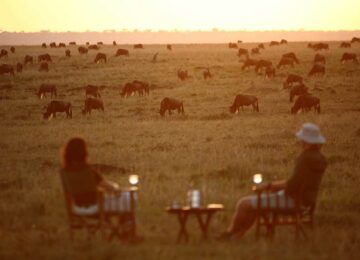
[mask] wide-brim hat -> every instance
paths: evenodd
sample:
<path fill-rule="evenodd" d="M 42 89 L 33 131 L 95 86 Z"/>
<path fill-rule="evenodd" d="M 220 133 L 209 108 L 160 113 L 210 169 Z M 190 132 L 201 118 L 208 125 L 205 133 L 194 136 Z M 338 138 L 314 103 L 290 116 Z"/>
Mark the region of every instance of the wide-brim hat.
<path fill-rule="evenodd" d="M 301 129 L 296 133 L 296 137 L 301 140 L 307 143 L 312 144 L 324 144 L 326 141 L 326 139 L 321 135 L 320 128 L 316 125 L 312 123 L 306 123 L 304 124 L 303 124 Z"/>

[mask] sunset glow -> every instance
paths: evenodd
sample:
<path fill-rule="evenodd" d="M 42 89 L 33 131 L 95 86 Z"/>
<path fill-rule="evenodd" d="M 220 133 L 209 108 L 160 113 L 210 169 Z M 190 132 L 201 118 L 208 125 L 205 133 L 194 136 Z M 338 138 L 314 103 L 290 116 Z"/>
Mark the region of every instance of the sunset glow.
<path fill-rule="evenodd" d="M 254 1 L 234 0 L 211 1 L 207 0 L 134 0 L 130 1 L 124 0 L 63 0 L 59 1 L 39 0 L 2 0 L 0 14 L 0 30 L 13 31 L 38 31 L 42 30 L 61 31 L 84 31 L 89 30 L 93 31 L 114 30 L 151 30 L 155 31 L 162 30 L 211 30 L 215 28 L 222 30 L 351 30 L 360 29 L 360 17 L 358 13 L 360 6 L 360 0 L 319 0 L 315 1 L 311 0 L 258 0 Z"/>

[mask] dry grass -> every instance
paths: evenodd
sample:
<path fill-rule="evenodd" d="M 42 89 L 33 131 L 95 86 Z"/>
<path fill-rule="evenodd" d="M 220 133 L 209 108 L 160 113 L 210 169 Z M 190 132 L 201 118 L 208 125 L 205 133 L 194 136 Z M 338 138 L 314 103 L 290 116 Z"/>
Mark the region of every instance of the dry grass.
<path fill-rule="evenodd" d="M 306 47 L 306 43 L 291 43 L 287 46 L 268 48 L 259 56 L 277 63 L 284 52 L 295 51 L 301 62 L 299 66 L 278 71 L 279 76 L 271 81 L 250 71 L 241 72 L 236 52 L 223 45 L 174 45 L 171 53 L 160 45 L 145 46 L 145 50 L 133 50 L 131 46 L 121 46 L 130 50 L 130 57 L 111 57 L 107 64 L 92 64 L 97 51 L 90 51 L 88 55 L 79 56 L 75 47 L 70 47 L 73 57 L 65 60 L 64 49 L 42 49 L 38 47 L 18 47 L 15 54 L 0 61 L 13 64 L 22 60 L 25 54 L 37 55 L 48 52 L 53 58 L 49 73 L 39 73 L 37 64 L 26 66 L 24 72 L 14 77 L 0 75 L 0 116 L 1 120 L 0 137 L 0 259 L 50 258 L 55 259 L 75 258 L 86 259 L 138 258 L 155 259 L 228 258 L 249 259 L 355 259 L 360 252 L 359 171 L 360 126 L 359 119 L 360 67 L 352 64 L 340 65 L 339 60 L 343 52 L 336 43 L 331 43 L 330 50 L 323 52 L 327 58 L 327 75 L 323 78 L 312 79 L 306 78 L 305 83 L 322 101 L 322 115 L 308 114 L 291 115 L 287 92 L 281 89 L 284 77 L 290 72 L 306 75 L 311 68 L 314 52 Z M 330 162 L 322 184 L 316 216 L 316 228 L 309 241 L 294 243 L 292 234 L 286 228 L 279 230 L 274 243 L 256 242 L 252 231 L 239 241 L 227 244 L 210 241 L 203 244 L 199 239 L 199 232 L 194 220 L 190 221 L 191 242 L 187 245 L 178 245 L 174 243 L 178 228 L 177 220 L 163 211 L 174 199 L 185 203 L 186 193 L 192 181 L 200 188 L 206 183 L 208 192 L 207 201 L 225 203 L 226 211 L 215 216 L 211 228 L 212 235 L 224 230 L 229 222 L 236 202 L 240 196 L 249 194 L 252 173 L 262 172 L 267 180 L 285 178 L 291 174 L 295 157 L 300 151 L 293 134 L 307 120 L 319 124 L 328 141 L 322 150 Z M 106 177 L 125 185 L 127 173 L 134 172 L 141 176 L 140 206 L 138 210 L 139 233 L 145 235 L 146 241 L 138 246 L 123 245 L 116 242 L 108 244 L 96 239 L 90 242 L 80 237 L 73 244 L 68 239 L 66 214 L 59 176 L 59 149 L 73 135 L 81 135 L 89 142 L 90 161 L 96 164 Z M 42 120 L 43 108 L 50 99 L 39 100 L 34 94 L 41 83 L 57 83 L 59 98 L 73 103 L 73 119 L 69 120 L 63 114 L 49 121 Z M 88 84 L 106 85 L 102 92 L 106 113 L 94 111 L 88 118 L 81 115 L 84 98 L 82 87 Z M 120 86 L 135 79 L 144 80 L 156 85 L 148 97 L 132 97 L 122 100 L 119 95 Z M 253 94 L 259 97 L 260 113 L 253 113 L 249 107 L 237 115 L 229 114 L 228 109 L 237 93 Z M 185 114 L 162 118 L 158 114 L 160 100 L 166 96 L 184 100 Z M 188 69 L 193 78 L 182 83 L 175 76 L 179 68 Z M 202 80 L 202 67 L 209 66 L 214 78 L 208 81 Z M 117 48 L 103 45 L 100 51 L 112 56 Z M 152 63 L 151 58 L 158 51 L 158 63 Z M 359 45 L 351 50 L 360 54 Z M 244 44 L 248 49 L 256 44 Z"/>

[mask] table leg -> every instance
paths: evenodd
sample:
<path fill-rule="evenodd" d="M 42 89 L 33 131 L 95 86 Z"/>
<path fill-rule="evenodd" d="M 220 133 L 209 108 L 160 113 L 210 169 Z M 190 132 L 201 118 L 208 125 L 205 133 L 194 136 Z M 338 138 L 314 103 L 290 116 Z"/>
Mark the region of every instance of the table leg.
<path fill-rule="evenodd" d="M 181 242 L 182 238 L 183 236 L 186 242 L 188 242 L 189 237 L 188 233 L 186 229 L 186 224 L 188 216 L 188 214 L 186 213 L 180 213 L 182 212 L 178 213 L 178 219 L 180 224 L 180 228 L 177 239 L 177 242 Z"/>
<path fill-rule="evenodd" d="M 214 212 L 208 212 L 204 215 L 206 216 L 205 223 L 202 218 L 202 214 L 201 213 L 197 213 L 196 215 L 200 228 L 202 232 L 202 238 L 203 240 L 207 240 L 208 236 L 208 229 L 212 216 Z"/>

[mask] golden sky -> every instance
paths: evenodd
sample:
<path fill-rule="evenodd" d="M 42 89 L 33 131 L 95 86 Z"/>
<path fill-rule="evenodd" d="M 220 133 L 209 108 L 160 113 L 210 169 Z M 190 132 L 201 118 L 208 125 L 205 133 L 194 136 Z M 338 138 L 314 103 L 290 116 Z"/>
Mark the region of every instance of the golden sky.
<path fill-rule="evenodd" d="M 154 31 L 161 30 L 211 30 L 215 28 L 227 30 L 295 30 L 301 29 L 310 30 L 355 30 L 360 29 L 360 0 L 218 0 L 74 0 L 1 0 L 0 19 L 0 30 L 13 31 L 38 31 L 42 30 L 59 31 L 87 31 L 120 30 L 125 29 L 132 30 L 136 29 L 143 30 L 150 29 Z"/>

